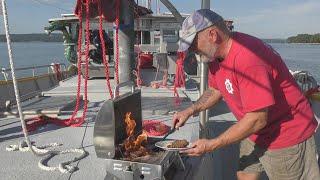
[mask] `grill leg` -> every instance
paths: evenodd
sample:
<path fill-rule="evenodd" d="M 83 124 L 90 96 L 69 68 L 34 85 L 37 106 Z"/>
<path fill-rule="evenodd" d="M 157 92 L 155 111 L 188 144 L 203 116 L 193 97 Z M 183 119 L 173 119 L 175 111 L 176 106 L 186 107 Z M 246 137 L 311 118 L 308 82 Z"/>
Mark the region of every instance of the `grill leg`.
<path fill-rule="evenodd" d="M 185 166 L 180 156 L 181 155 L 178 155 L 176 156 L 177 160 L 173 162 L 175 167 L 180 170 L 184 171 L 185 170 Z"/>
<path fill-rule="evenodd" d="M 105 177 L 104 180 L 119 180 L 119 179 L 115 177 L 115 176 L 108 172 L 107 172 Z"/>
<path fill-rule="evenodd" d="M 106 175 L 104 179 L 105 180 L 134 180 L 133 172 L 131 171 L 123 171 L 119 174 L 114 175 L 111 173 L 107 171 Z"/>

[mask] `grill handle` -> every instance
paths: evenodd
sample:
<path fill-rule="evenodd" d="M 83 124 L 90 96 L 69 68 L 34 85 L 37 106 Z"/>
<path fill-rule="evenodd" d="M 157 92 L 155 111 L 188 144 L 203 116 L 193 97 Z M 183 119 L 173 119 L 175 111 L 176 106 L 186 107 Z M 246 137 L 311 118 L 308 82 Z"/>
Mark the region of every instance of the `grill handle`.
<path fill-rule="evenodd" d="M 113 99 L 114 99 L 119 96 L 119 91 L 120 87 L 132 86 L 131 87 L 131 92 L 134 93 L 135 89 L 135 85 L 133 81 L 128 81 L 121 83 L 116 86 L 114 90 L 114 94 L 115 92 Z"/>

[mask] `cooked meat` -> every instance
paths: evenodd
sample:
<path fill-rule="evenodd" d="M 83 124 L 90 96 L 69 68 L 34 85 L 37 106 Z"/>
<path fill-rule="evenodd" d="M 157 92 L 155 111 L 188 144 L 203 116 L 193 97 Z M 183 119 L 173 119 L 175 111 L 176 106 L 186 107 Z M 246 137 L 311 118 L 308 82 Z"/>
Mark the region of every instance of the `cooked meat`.
<path fill-rule="evenodd" d="M 166 147 L 170 148 L 183 148 L 188 146 L 189 144 L 190 143 L 186 140 L 176 140 L 174 141 Z"/>

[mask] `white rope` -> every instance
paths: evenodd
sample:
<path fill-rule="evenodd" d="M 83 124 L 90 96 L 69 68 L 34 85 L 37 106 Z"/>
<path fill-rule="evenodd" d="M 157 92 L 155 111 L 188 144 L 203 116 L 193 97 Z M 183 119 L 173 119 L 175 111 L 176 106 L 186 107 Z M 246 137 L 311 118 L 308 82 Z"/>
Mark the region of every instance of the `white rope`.
<path fill-rule="evenodd" d="M 58 170 L 62 173 L 71 173 L 75 171 L 76 169 L 75 167 L 70 165 L 73 162 L 75 162 L 82 159 L 87 156 L 87 152 L 82 149 L 70 149 L 62 151 L 50 150 L 44 149 L 46 148 L 62 146 L 62 144 L 56 143 L 52 143 L 45 145 L 37 147 L 38 146 L 32 145 L 33 149 L 44 154 L 47 153 L 47 156 L 39 160 L 38 165 L 40 169 L 48 171 L 53 171 Z M 45 162 L 49 162 L 47 161 L 56 155 L 67 154 L 69 153 L 76 153 L 81 154 L 78 156 L 71 160 L 59 163 L 57 167 L 45 165 Z M 8 151 L 17 151 L 26 152 L 30 151 L 31 147 L 30 149 L 26 142 L 27 141 L 23 141 L 18 145 L 10 145 L 5 149 Z"/>
<path fill-rule="evenodd" d="M 19 146 L 15 145 L 8 146 L 6 149 L 9 151 L 14 151 L 18 150 L 23 151 L 31 151 L 34 155 L 39 156 L 48 156 L 41 160 L 40 160 L 38 164 L 40 168 L 44 170 L 51 171 L 58 169 L 63 173 L 76 171 L 74 170 L 76 169 L 68 164 L 79 160 L 85 157 L 87 153 L 81 149 L 72 149 L 63 151 L 47 150 L 43 148 L 48 147 L 60 146 L 56 143 L 53 143 L 48 146 L 38 147 L 32 145 L 30 139 L 29 139 L 25 121 L 21 106 L 20 95 L 16 78 L 14 64 L 12 51 L 10 34 L 8 22 L 8 18 L 6 4 L 6 0 L 2 0 L 2 12 L 4 20 L 4 24 L 6 36 L 8 52 L 11 71 L 16 101 L 16 103 L 25 139 L 26 140 L 21 142 Z M 55 155 L 61 154 L 65 154 L 68 153 L 80 153 L 80 156 L 69 161 L 60 163 L 58 168 L 56 167 L 49 167 L 44 165 L 43 162 L 48 159 L 49 159 Z"/>
<path fill-rule="evenodd" d="M 14 85 L 14 89 L 18 111 L 22 126 L 24 135 L 27 143 L 30 148 L 31 146 L 31 144 L 29 139 L 28 134 L 25 123 L 24 118 L 21 107 L 20 100 L 20 96 L 17 83 L 16 77 L 14 69 L 13 54 L 12 55 L 11 40 L 9 30 L 7 13 L 6 4 L 5 0 L 2 0 L 2 10 L 4 21 L 5 30 L 7 43 L 8 52 L 10 65 L 11 69 L 13 85 Z M 31 151 L 35 152 L 34 153 L 34 154 L 41 155 L 42 154 L 38 154 L 31 149 Z"/>

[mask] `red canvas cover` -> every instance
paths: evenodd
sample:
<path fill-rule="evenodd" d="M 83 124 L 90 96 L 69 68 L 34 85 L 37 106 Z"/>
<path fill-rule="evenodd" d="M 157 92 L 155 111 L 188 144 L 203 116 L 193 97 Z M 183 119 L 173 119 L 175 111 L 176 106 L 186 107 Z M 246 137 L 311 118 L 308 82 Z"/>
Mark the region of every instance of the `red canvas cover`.
<path fill-rule="evenodd" d="M 116 6 L 116 1 L 118 0 L 89 0 L 90 2 L 90 15 L 89 13 L 90 18 L 93 18 L 100 15 L 98 9 L 98 4 L 100 3 L 102 9 L 102 13 L 106 21 L 111 22 L 115 21 L 116 15 L 116 10 L 115 12 Z M 82 14 L 85 15 L 85 8 L 86 0 L 77 0 L 77 2 L 75 10 L 75 15 L 79 16 L 81 7 L 81 5 L 83 6 L 82 9 L 83 10 Z"/>
<path fill-rule="evenodd" d="M 121 3 L 120 0 L 88 0 L 90 1 L 90 18 L 93 18 L 99 15 L 100 15 L 98 9 L 99 2 L 102 8 L 102 13 L 106 21 L 110 22 L 114 22 L 116 18 L 116 5 L 117 1 L 120 1 L 117 3 Z M 151 10 L 141 6 L 139 6 L 132 0 L 128 0 L 127 4 L 126 5 L 134 7 L 134 12 L 135 18 L 148 14 L 152 14 Z M 79 16 L 81 4 L 82 4 L 82 8 L 83 10 L 82 14 L 85 15 L 85 6 L 86 0 L 77 0 L 77 2 L 75 10 L 75 15 Z"/>

